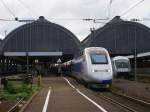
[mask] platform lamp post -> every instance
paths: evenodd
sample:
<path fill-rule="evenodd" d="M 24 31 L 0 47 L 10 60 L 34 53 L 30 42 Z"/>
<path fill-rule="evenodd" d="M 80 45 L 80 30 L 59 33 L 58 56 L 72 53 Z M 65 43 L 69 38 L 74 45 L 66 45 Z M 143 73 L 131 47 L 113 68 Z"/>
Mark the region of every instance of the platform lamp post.
<path fill-rule="evenodd" d="M 61 77 L 62 75 L 62 69 L 61 64 L 62 62 L 60 58 L 57 60 L 58 68 L 58 73 Z"/>
<path fill-rule="evenodd" d="M 134 45 L 134 80 L 137 81 L 137 40 L 136 33 L 136 29 L 135 27 L 135 32 Z"/>
<path fill-rule="evenodd" d="M 94 37 L 95 28 L 93 27 L 94 28 L 90 28 L 90 30 Z"/>
<path fill-rule="evenodd" d="M 26 60 L 27 68 L 27 76 L 29 73 L 29 52 L 28 41 L 28 37 L 27 40 L 27 45 L 26 52 L 27 62 Z M 18 22 L 23 22 L 27 24 L 27 23 L 31 23 L 37 20 L 31 19 L 18 19 L 18 17 L 17 17 L 14 19 Z"/>
<path fill-rule="evenodd" d="M 135 47 L 134 52 L 134 78 L 136 82 L 137 80 L 137 49 Z"/>
<path fill-rule="evenodd" d="M 91 28 L 90 29 L 92 37 L 93 38 L 94 38 L 95 32 L 95 27 Z"/>
<path fill-rule="evenodd" d="M 135 26 L 134 31 L 134 80 L 137 81 L 138 80 L 137 75 L 137 54 L 138 56 L 137 49 L 137 38 L 136 31 L 137 33 L 136 28 Z M 140 20 L 137 19 L 131 19 L 131 21 L 136 22 Z"/>
<path fill-rule="evenodd" d="M 26 51 L 27 63 L 26 61 L 27 67 L 27 76 L 29 73 L 29 56 L 28 51 Z"/>

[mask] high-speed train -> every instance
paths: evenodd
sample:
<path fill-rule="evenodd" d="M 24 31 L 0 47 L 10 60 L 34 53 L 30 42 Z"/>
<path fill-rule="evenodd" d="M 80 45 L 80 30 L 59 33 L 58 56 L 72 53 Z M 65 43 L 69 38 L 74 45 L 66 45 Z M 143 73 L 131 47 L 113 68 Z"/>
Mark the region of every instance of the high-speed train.
<path fill-rule="evenodd" d="M 129 58 L 122 56 L 117 56 L 113 58 L 112 61 L 113 68 L 114 74 L 114 76 L 118 77 L 121 76 L 125 75 L 128 76 L 131 71 L 131 67 Z"/>
<path fill-rule="evenodd" d="M 76 56 L 75 57 L 72 61 L 71 63 L 72 65 L 72 74 L 73 76 L 81 81 L 84 81 L 88 86 L 96 88 L 102 87 L 107 88 L 112 84 L 113 73 L 111 61 L 108 51 L 104 48 L 100 47 L 88 47 L 90 48 L 86 48 Z"/>

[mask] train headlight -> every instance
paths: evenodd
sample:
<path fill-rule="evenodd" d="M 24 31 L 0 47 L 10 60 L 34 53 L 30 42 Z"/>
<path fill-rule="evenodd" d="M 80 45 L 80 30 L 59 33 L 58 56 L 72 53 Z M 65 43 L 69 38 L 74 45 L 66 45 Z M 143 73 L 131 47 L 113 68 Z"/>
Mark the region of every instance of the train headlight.
<path fill-rule="evenodd" d="M 92 72 L 111 72 L 111 70 L 110 69 L 98 70 L 94 70 L 96 69 L 92 70 Z"/>
<path fill-rule="evenodd" d="M 111 72 L 110 68 L 109 70 L 108 68 L 107 72 Z"/>
<path fill-rule="evenodd" d="M 95 72 L 95 70 L 92 70 L 92 72 Z"/>
<path fill-rule="evenodd" d="M 100 70 L 98 70 L 94 69 L 94 70 L 91 71 L 93 72 L 100 72 Z"/>

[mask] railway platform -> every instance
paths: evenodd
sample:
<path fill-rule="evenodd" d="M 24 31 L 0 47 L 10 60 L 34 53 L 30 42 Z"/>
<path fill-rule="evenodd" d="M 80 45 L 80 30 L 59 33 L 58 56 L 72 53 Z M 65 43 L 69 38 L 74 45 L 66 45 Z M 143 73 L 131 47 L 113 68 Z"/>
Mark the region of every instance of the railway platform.
<path fill-rule="evenodd" d="M 110 90 L 106 89 L 94 89 L 88 88 L 83 85 L 79 83 L 74 79 L 70 77 L 43 77 L 41 81 L 42 82 L 41 84 L 42 88 L 38 93 L 33 95 L 35 97 L 31 97 L 28 101 L 23 103 L 13 102 L 14 104 L 8 105 L 11 107 L 7 107 L 8 109 L 14 107 L 15 103 L 16 107 L 12 110 L 14 111 L 8 111 L 4 108 L 0 109 L 0 112 L 12 112 L 17 111 L 19 105 L 22 104 L 22 109 L 20 106 L 20 112 L 149 112 L 150 108 L 150 104 L 148 101 L 140 100 L 136 98 L 131 95 L 121 95 Z M 125 89 L 130 93 L 131 89 L 134 94 L 137 93 L 135 92 L 142 94 L 142 91 L 147 88 L 140 89 L 144 86 L 142 85 L 140 86 L 141 83 L 137 82 L 137 83 L 119 79 L 114 79 L 114 81 L 113 85 L 117 84 L 120 85 L 120 88 Z M 33 83 L 35 84 L 39 81 L 35 77 Z M 148 97 L 148 94 L 144 91 L 145 96 Z M 1 106 L 5 105 L 5 107 L 6 107 L 5 103 L 4 103 L 0 105 Z M 132 89 L 134 88 L 132 87 L 138 87 L 136 88 Z"/>
<path fill-rule="evenodd" d="M 85 87 L 78 84 L 75 80 L 71 78 L 57 77 L 50 77 L 48 78 L 44 78 L 42 79 L 42 83 L 44 87 L 45 88 L 41 90 L 27 107 L 25 110 L 25 112 L 67 112 L 111 112 L 122 112 L 124 111 L 122 108 L 115 105 L 113 105 L 103 99 L 100 98 L 96 96 L 91 92 L 87 91 L 89 89 L 85 89 Z"/>

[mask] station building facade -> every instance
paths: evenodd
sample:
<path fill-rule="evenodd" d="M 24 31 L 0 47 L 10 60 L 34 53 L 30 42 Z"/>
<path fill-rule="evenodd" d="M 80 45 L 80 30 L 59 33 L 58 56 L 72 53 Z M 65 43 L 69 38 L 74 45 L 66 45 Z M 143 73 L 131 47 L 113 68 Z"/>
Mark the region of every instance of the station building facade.
<path fill-rule="evenodd" d="M 7 35 L 3 41 L 1 43 L 2 57 L 5 57 L 1 59 L 5 62 L 3 62 L 2 61 L 4 69 L 4 63 L 8 63 L 5 65 L 7 66 L 10 64 L 4 58 L 8 57 L 17 60 L 22 64 L 20 65 L 24 65 L 28 64 L 29 66 L 34 63 L 35 63 L 35 59 L 37 63 L 43 63 L 44 69 L 46 65 L 48 68 L 52 63 L 56 63 L 59 58 L 62 62 L 62 63 L 73 58 L 74 54 L 78 53 L 80 51 L 81 45 L 81 44 L 77 37 L 71 32 L 67 29 L 57 24 L 50 22 L 47 20 L 42 16 L 40 16 L 39 19 L 33 22 L 25 24 L 15 29 Z"/>
<path fill-rule="evenodd" d="M 150 38 L 150 28 L 147 27 L 141 24 L 136 22 L 126 21 L 122 20 L 119 16 L 114 17 L 113 19 L 101 28 L 94 31 L 86 38 L 81 42 L 77 38 L 75 35 L 65 28 L 57 24 L 47 21 L 42 15 L 39 19 L 31 23 L 28 23 L 19 27 L 15 29 L 7 35 L 5 39 L 0 41 L 0 48 L 1 58 L 0 62 L 2 66 L 1 71 L 13 71 L 17 70 L 17 66 L 20 65 L 34 64 L 37 59 L 41 64 L 42 62 L 45 67 L 49 67 L 51 63 L 57 63 L 58 58 L 63 62 L 72 59 L 75 54 L 76 54 L 85 47 L 105 47 L 109 52 L 111 56 L 117 56 L 119 55 L 128 56 L 131 58 L 131 62 L 134 63 L 134 59 L 133 59 L 135 51 L 136 51 L 138 59 L 138 67 L 150 67 L 149 61 L 150 59 L 150 44 L 149 46 Z"/>

